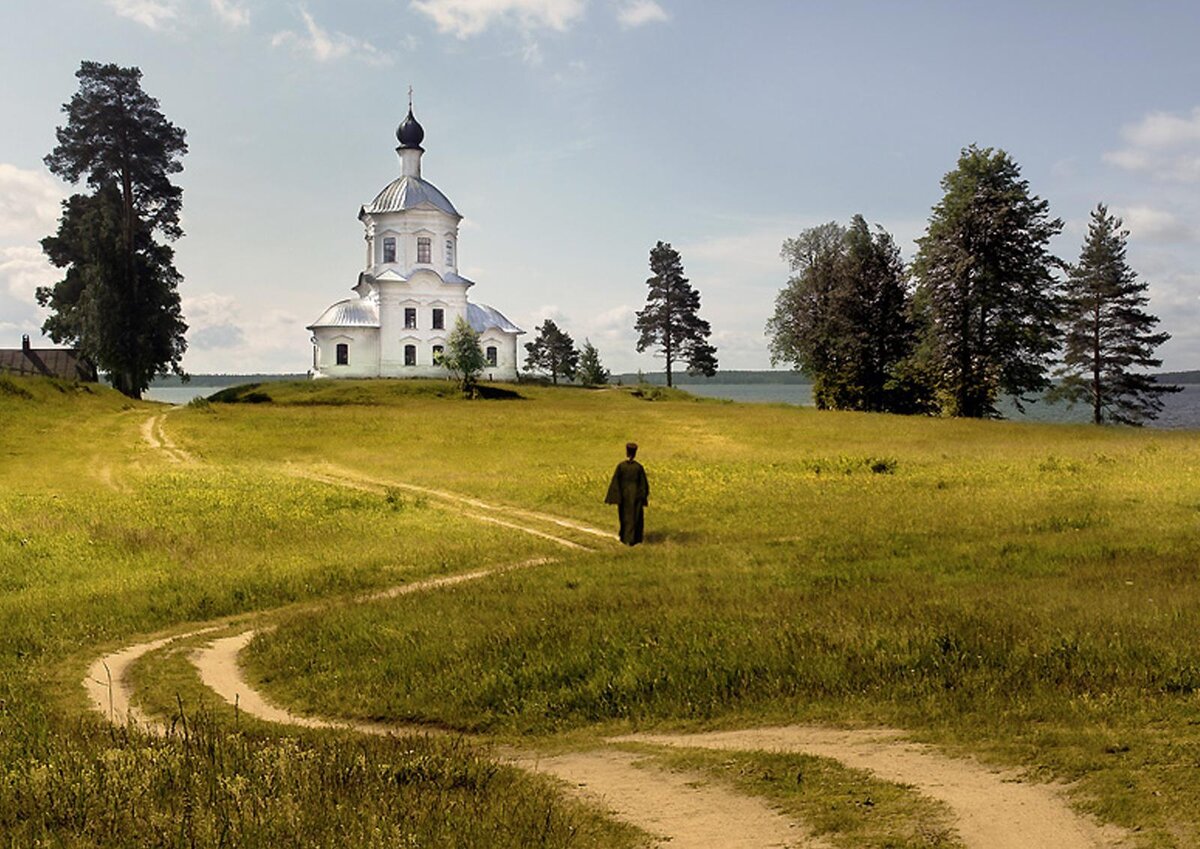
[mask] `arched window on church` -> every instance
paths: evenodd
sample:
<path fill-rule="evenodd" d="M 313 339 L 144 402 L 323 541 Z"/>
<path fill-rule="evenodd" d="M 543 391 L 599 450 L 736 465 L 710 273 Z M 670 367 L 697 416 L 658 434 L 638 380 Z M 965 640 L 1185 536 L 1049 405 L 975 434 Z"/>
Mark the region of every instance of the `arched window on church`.
<path fill-rule="evenodd" d="M 497 365 L 498 359 L 498 349 L 494 346 L 487 346 L 485 353 L 486 361 L 488 365 L 493 367 Z"/>
<path fill-rule="evenodd" d="M 406 345 L 404 349 L 404 362 L 405 366 L 414 366 L 417 364 L 416 345 Z"/>
<path fill-rule="evenodd" d="M 431 263 L 431 239 L 428 237 L 418 237 L 417 242 L 417 262 L 426 264 Z"/>
<path fill-rule="evenodd" d="M 439 366 L 443 364 L 444 356 L 444 346 L 440 345 L 432 345 L 432 363 Z"/>
<path fill-rule="evenodd" d="M 448 268 L 454 268 L 454 244 L 453 240 L 448 238 L 445 242 L 445 263 Z"/>
<path fill-rule="evenodd" d="M 338 343 L 336 346 L 336 364 L 340 366 L 348 365 L 348 352 L 349 346 L 345 343 Z"/>
<path fill-rule="evenodd" d="M 383 240 L 383 263 L 392 263 L 396 262 L 396 241 L 394 237 L 385 237 Z"/>

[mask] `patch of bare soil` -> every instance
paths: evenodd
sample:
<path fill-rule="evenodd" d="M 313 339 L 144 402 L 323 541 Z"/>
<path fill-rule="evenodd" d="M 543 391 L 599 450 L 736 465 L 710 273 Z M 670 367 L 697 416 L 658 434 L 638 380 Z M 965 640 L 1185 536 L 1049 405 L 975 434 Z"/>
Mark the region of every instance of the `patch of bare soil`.
<path fill-rule="evenodd" d="M 637 734 L 619 738 L 613 742 L 633 742 L 676 747 L 747 751 L 795 752 L 830 758 L 852 767 L 869 771 L 883 779 L 913 787 L 916 791 L 947 804 L 955 815 L 955 828 L 967 846 L 979 849 L 1104 849 L 1123 845 L 1124 834 L 1115 828 L 1098 826 L 1073 811 L 1053 785 L 1023 783 L 1016 773 L 989 768 L 974 761 L 943 756 L 928 746 L 905 741 L 898 732 L 886 730 L 843 730 L 803 726 L 782 727 L 681 735 Z"/>

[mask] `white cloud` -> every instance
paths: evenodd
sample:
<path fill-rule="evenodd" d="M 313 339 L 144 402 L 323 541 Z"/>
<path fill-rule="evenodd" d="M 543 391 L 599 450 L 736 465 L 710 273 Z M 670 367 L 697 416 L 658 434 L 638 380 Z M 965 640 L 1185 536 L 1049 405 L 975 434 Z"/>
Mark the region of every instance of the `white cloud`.
<path fill-rule="evenodd" d="M 571 322 L 566 313 L 556 305 L 542 305 L 535 310 L 533 315 L 535 327 L 539 326 L 547 319 L 554 321 L 560 328 L 564 328 Z"/>
<path fill-rule="evenodd" d="M 635 28 L 649 23 L 664 22 L 669 21 L 669 14 L 654 0 L 630 0 L 621 5 L 617 11 L 617 20 L 624 28 Z"/>
<path fill-rule="evenodd" d="M 57 219 L 61 211 L 61 201 L 65 196 L 64 187 L 45 170 L 26 170 L 7 163 L 0 163 L 0 240 L 12 242 L 36 240 L 51 234 L 55 229 Z"/>
<path fill-rule="evenodd" d="M 107 0 L 108 5 L 120 16 L 134 21 L 153 30 L 160 30 L 174 22 L 179 17 L 179 8 L 177 0 Z"/>
<path fill-rule="evenodd" d="M 189 328 L 187 335 L 189 346 L 185 366 L 189 371 L 201 373 L 212 372 L 259 371 L 302 372 L 310 366 L 308 336 L 301 321 L 296 315 L 284 310 L 250 308 L 233 296 L 209 292 L 183 296 L 182 310 Z"/>
<path fill-rule="evenodd" d="M 1158 112 L 1147 114 L 1141 121 L 1123 128 L 1121 133 L 1127 144 L 1125 148 L 1104 154 L 1105 160 L 1123 169 L 1149 173 L 1158 178 L 1176 182 L 1200 182 L 1200 106 L 1187 115 Z"/>
<path fill-rule="evenodd" d="M 59 279 L 61 273 L 51 265 L 39 248 L 24 246 L 0 248 L 0 289 L 18 301 L 31 305 L 35 303 L 34 293 L 38 286 L 51 285 Z"/>
<path fill-rule="evenodd" d="M 232 28 L 239 28 L 247 26 L 250 21 L 250 14 L 248 9 L 239 5 L 233 0 L 210 0 L 213 11 L 224 24 Z"/>
<path fill-rule="evenodd" d="M 585 0 L 412 0 L 412 8 L 430 18 L 440 32 L 452 34 L 459 38 L 466 38 L 479 34 L 495 23 L 515 24 L 520 30 L 550 29 L 563 32 L 583 14 L 586 4 Z"/>
<path fill-rule="evenodd" d="M 1197 236 L 1195 229 L 1182 222 L 1173 213 L 1147 206 L 1129 206 L 1116 211 L 1134 240 L 1143 240 L 1155 242 L 1181 242 L 1194 241 Z"/>
<path fill-rule="evenodd" d="M 356 58 L 369 64 L 379 66 L 392 64 L 393 58 L 368 42 L 340 32 L 330 32 L 321 28 L 307 10 L 300 9 L 307 33 L 303 34 L 292 31 L 280 31 L 271 38 L 272 47 L 290 46 L 296 53 L 307 56 L 320 63 L 324 63 L 348 57 Z"/>

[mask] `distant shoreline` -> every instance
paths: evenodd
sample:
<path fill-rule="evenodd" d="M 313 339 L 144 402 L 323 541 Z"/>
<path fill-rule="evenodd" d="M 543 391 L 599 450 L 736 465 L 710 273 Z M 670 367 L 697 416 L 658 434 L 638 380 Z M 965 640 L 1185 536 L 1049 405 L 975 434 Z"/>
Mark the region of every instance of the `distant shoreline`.
<path fill-rule="evenodd" d="M 758 384 L 811 385 L 811 378 L 801 373 L 788 370 L 730 370 L 719 372 L 710 378 L 679 373 L 673 374 L 673 383 L 679 386 L 717 384 L 721 385 Z M 278 374 L 257 373 L 253 374 L 191 374 L 190 385 L 224 387 L 248 383 L 304 380 L 308 378 L 307 373 L 290 373 Z M 633 384 L 641 381 L 653 385 L 666 385 L 665 372 L 632 372 L 611 375 L 612 383 Z M 1157 373 L 1159 382 L 1188 385 L 1200 384 L 1200 369 Z M 179 377 L 173 375 L 157 379 L 152 384 L 152 388 L 161 388 L 186 386 Z"/>

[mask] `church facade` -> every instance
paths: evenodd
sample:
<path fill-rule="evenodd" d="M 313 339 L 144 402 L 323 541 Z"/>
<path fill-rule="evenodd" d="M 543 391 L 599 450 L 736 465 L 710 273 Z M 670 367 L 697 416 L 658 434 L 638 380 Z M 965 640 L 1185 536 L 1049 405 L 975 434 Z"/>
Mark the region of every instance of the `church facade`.
<path fill-rule="evenodd" d="M 517 337 L 524 332 L 493 307 L 470 302 L 467 291 L 475 284 L 458 273 L 460 215 L 445 195 L 421 175 L 423 128 L 413 117 L 412 106 L 396 133 L 402 174 L 382 189 L 371 203 L 361 208 L 358 218 L 365 228 L 366 260 L 351 298 L 335 303 L 307 328 L 312 332 L 314 377 L 445 377 L 449 374 L 440 361 L 458 317 L 464 318 L 479 335 L 486 362 L 483 377 L 490 380 L 515 380 L 517 376 Z"/>

